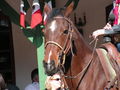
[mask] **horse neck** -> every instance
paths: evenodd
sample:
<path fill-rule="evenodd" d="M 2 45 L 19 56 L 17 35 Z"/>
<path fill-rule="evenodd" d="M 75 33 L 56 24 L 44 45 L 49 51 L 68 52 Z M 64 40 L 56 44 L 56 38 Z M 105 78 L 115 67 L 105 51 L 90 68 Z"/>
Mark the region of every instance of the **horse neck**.
<path fill-rule="evenodd" d="M 85 41 L 81 34 L 77 31 L 76 32 L 77 38 L 75 39 L 75 43 L 76 47 L 75 45 L 77 51 L 76 54 L 75 58 L 79 58 L 75 60 L 77 60 L 77 63 L 80 63 L 78 64 L 76 64 L 80 67 L 84 67 L 86 64 L 86 62 L 87 64 L 92 56 L 92 52 L 93 52 L 91 48 L 89 46 Z"/>

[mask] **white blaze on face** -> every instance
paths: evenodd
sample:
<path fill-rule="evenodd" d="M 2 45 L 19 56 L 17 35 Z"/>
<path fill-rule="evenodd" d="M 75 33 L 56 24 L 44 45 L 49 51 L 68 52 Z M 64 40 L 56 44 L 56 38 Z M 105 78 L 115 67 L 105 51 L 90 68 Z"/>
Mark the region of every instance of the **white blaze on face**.
<path fill-rule="evenodd" d="M 45 12 L 44 15 L 43 21 L 45 22 L 47 18 L 47 14 Z"/>
<path fill-rule="evenodd" d="M 57 27 L 56 20 L 52 21 L 50 28 L 50 29 L 53 33 L 55 31 Z"/>
<path fill-rule="evenodd" d="M 50 63 L 50 58 L 52 54 L 51 50 L 48 56 L 48 63 Z"/>

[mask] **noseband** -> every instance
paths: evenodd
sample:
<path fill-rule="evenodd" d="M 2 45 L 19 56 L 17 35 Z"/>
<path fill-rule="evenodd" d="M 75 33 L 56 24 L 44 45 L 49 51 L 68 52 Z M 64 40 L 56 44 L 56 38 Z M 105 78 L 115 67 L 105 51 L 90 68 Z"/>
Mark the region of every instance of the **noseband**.
<path fill-rule="evenodd" d="M 50 44 L 52 44 L 60 48 L 61 52 L 60 50 L 59 57 L 59 61 L 58 65 L 62 66 L 61 65 L 63 66 L 65 62 L 65 59 L 66 55 L 71 48 L 71 52 L 72 50 L 72 44 L 71 40 L 72 42 L 72 37 L 73 27 L 70 26 L 74 25 L 72 23 L 68 18 L 60 16 L 56 16 L 56 17 L 53 18 L 56 19 L 64 19 L 68 22 L 69 28 L 68 29 L 68 33 L 67 37 L 63 46 L 62 46 L 58 43 L 54 41 L 50 41 L 46 42 L 45 47 L 45 48 Z M 69 41 L 69 44 L 66 43 Z M 70 38 L 70 42 L 69 40 Z M 62 64 L 61 62 L 62 60 Z"/>

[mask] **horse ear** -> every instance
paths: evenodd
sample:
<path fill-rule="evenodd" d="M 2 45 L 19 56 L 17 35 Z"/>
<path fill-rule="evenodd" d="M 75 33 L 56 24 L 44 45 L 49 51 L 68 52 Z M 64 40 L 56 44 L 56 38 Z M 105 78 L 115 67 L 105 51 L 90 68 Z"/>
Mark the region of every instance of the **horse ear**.
<path fill-rule="evenodd" d="M 74 6 L 74 2 L 70 2 L 72 3 L 67 7 L 66 6 L 65 12 L 65 16 L 68 17 L 71 13 L 73 10 Z"/>
<path fill-rule="evenodd" d="M 44 12 L 48 15 L 52 10 L 52 8 L 46 3 L 45 2 L 44 8 Z"/>
<path fill-rule="evenodd" d="M 50 13 L 52 10 L 52 8 L 46 3 L 45 2 L 43 14 L 44 14 L 44 21 L 45 21 L 47 17 Z"/>

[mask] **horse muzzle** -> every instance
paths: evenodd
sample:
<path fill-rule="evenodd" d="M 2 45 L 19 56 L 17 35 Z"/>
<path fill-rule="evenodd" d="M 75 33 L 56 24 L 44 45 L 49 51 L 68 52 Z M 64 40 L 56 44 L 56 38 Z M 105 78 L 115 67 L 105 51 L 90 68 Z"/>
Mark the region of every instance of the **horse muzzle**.
<path fill-rule="evenodd" d="M 45 71 L 45 73 L 49 76 L 51 76 L 58 72 L 59 70 L 55 65 L 54 59 L 53 61 L 52 59 L 50 63 L 48 63 L 44 61 L 43 60 L 43 64 Z"/>

